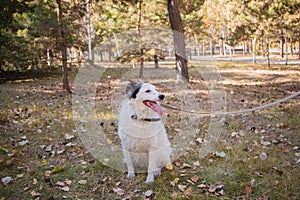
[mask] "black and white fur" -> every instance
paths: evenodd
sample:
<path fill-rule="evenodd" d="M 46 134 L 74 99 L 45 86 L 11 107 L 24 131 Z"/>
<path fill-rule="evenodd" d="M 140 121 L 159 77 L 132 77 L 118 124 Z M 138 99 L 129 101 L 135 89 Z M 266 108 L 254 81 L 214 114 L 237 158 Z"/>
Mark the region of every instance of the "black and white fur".
<path fill-rule="evenodd" d="M 160 119 L 162 112 L 158 102 L 164 99 L 164 95 L 157 91 L 154 85 L 144 82 L 137 84 L 131 81 L 126 88 L 127 97 L 121 104 L 119 120 L 118 134 L 121 140 L 124 157 L 125 163 L 126 161 L 128 173 L 127 177 L 130 178 L 135 177 L 135 169 L 145 167 L 147 173 L 146 183 L 150 183 L 154 181 L 154 177 L 161 175 L 161 168 L 164 167 L 171 162 L 170 158 L 171 150 L 170 143 L 167 136 L 164 124 Z"/>

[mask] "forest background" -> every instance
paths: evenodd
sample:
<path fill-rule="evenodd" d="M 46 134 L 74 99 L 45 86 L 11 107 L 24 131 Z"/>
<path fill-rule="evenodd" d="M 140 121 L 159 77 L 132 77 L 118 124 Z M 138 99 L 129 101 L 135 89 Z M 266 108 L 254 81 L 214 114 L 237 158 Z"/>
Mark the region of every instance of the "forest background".
<path fill-rule="evenodd" d="M 115 38 L 141 32 L 161 38 L 161 42 L 150 44 L 151 49 L 143 49 L 145 56 L 145 72 L 150 70 L 151 82 L 166 94 L 165 102 L 174 107 L 186 106 L 185 90 L 173 90 L 177 78 L 169 70 L 174 68 L 174 45 L 163 41 L 171 41 L 165 30 L 170 30 L 168 2 L 163 0 L 134 1 L 98 0 L 2 0 L 0 18 L 0 109 L 0 199 L 171 199 L 255 199 L 300 199 L 299 187 L 300 139 L 300 110 L 299 97 L 267 109 L 241 115 L 227 115 L 220 130 L 209 134 L 215 124 L 210 123 L 213 117 L 201 117 L 166 109 L 166 129 L 172 145 L 176 145 L 174 138 L 187 130 L 180 124 L 192 119 L 200 120 L 192 139 L 185 149 L 184 155 L 175 160 L 152 185 L 144 184 L 145 174 L 139 174 L 133 179 L 126 179 L 126 172 L 114 170 L 95 157 L 88 145 L 96 141 L 108 145 L 121 147 L 117 134 L 117 113 L 113 113 L 112 100 L 121 81 L 129 72 L 137 69 L 142 51 L 126 47 L 132 47 L 136 41 L 130 40 L 118 51 Z M 300 68 L 290 61 L 300 61 L 300 2 L 296 0 L 244 0 L 203 0 L 196 1 L 178 0 L 181 16 L 186 38 L 186 52 L 189 59 L 190 83 L 198 111 L 209 111 L 214 104 L 208 87 L 211 79 L 203 80 L 216 66 L 222 77 L 219 82 L 224 87 L 228 111 L 239 110 L 256 107 L 284 98 L 299 91 Z M 76 96 L 76 80 L 87 80 L 87 84 L 82 84 L 84 102 L 96 101 L 86 119 L 77 119 L 73 107 L 76 103 L 72 97 Z M 61 71 L 64 61 L 68 67 L 62 71 L 69 71 L 72 96 L 62 90 Z M 96 137 L 99 131 L 105 133 L 105 140 L 90 139 L 87 144 L 80 138 L 79 133 Z M 203 158 L 198 156 L 209 137 L 215 145 Z M 100 69 L 88 64 L 97 62 L 110 65 L 101 76 L 95 72 Z M 166 58 L 156 70 L 153 66 L 154 56 Z M 259 63 L 260 58 L 269 63 L 276 58 L 287 65 L 273 63 L 269 66 Z M 215 62 L 215 67 L 204 61 L 219 58 L 232 62 Z M 87 131 L 85 125 L 93 123 L 98 132 Z M 233 62 L 244 57 L 248 62 Z M 80 67 L 83 62 L 87 67 Z M 172 76 L 169 80 L 165 75 Z"/>
<path fill-rule="evenodd" d="M 92 49 L 115 34 L 124 32 L 133 29 L 151 27 L 169 28 L 167 1 L 157 0 L 141 1 L 135 0 L 131 1 L 95 0 L 82 1 L 26 0 L 2 0 L 1 7 L 0 45 L 1 43 L 0 56 L 1 71 L 18 71 L 36 68 L 55 67 L 59 66 L 62 57 L 61 48 L 63 42 L 66 47 L 69 66 L 76 65 L 86 58 L 92 59 Z M 195 55 L 215 54 L 230 55 L 237 49 L 244 54 L 254 53 L 268 57 L 273 50 L 283 58 L 286 54 L 295 55 L 300 59 L 300 3 L 296 0 L 279 1 L 281 0 L 249 1 L 225 0 L 190 1 L 180 0 L 179 5 L 186 37 L 196 42 L 199 49 L 191 52 Z M 106 46 L 102 53 L 106 52 L 111 56 L 117 57 L 111 53 L 117 51 L 111 46 Z M 60 34 L 61 30 L 65 35 L 65 41 L 61 41 Z M 61 26 L 59 26 L 59 12 L 61 12 Z"/>

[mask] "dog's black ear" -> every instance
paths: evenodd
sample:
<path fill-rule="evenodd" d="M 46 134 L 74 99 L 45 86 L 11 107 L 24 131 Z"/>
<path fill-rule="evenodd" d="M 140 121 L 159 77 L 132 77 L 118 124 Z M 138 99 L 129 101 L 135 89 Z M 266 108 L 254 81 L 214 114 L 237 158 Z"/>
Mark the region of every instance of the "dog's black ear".
<path fill-rule="evenodd" d="M 129 82 L 126 88 L 126 93 L 128 96 L 132 96 L 131 95 L 135 89 L 137 84 L 137 83 L 131 80 L 129 80 Z"/>
<path fill-rule="evenodd" d="M 131 98 L 135 99 L 138 92 L 140 91 L 141 87 L 142 84 L 137 84 L 133 92 L 131 93 L 130 98 L 131 100 Z"/>

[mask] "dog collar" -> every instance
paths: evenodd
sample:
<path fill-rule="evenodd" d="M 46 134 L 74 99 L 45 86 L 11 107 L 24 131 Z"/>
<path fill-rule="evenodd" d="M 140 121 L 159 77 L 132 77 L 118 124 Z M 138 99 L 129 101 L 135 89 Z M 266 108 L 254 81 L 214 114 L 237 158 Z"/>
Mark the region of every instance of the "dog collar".
<path fill-rule="evenodd" d="M 159 118 L 137 118 L 139 117 L 135 114 L 136 115 L 131 115 L 131 119 L 136 120 L 144 121 L 151 122 L 156 122 L 162 120 Z"/>

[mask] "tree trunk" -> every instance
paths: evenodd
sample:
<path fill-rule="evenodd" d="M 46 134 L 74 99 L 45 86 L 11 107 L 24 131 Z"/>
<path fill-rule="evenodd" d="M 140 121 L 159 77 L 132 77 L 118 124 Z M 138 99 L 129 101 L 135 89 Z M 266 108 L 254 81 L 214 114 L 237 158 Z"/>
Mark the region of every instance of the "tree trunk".
<path fill-rule="evenodd" d="M 139 60 L 140 68 L 139 77 L 142 78 L 143 76 L 144 61 L 144 56 L 143 58 L 144 54 L 144 51 L 142 47 L 140 50 L 140 56 Z"/>
<path fill-rule="evenodd" d="M 293 47 L 293 38 L 291 38 L 290 46 L 291 56 L 292 58 L 294 56 Z"/>
<path fill-rule="evenodd" d="M 280 44 L 280 49 L 281 47 L 280 52 L 280 57 L 283 58 L 284 58 L 284 31 L 282 26 L 281 25 L 281 29 Z"/>
<path fill-rule="evenodd" d="M 285 63 L 287 66 L 288 62 L 288 47 L 287 36 L 286 29 L 285 20 L 284 22 L 284 37 L 285 49 L 284 53 L 285 51 Z"/>
<path fill-rule="evenodd" d="M 88 22 L 87 27 L 88 43 L 88 59 L 89 61 L 93 60 L 92 42 L 91 29 L 91 8 L 90 10 L 91 5 L 91 1 L 89 0 L 88 0 L 87 5 L 87 18 Z"/>
<path fill-rule="evenodd" d="M 62 66 L 63 84 L 63 89 L 69 93 L 71 93 L 71 91 L 68 80 L 68 76 L 67 61 L 67 53 L 66 40 L 65 31 L 63 26 L 62 17 L 62 13 L 61 0 L 56 0 L 57 6 L 57 15 L 58 29 L 60 40 L 60 45 L 62 57 Z"/>
<path fill-rule="evenodd" d="M 270 69 L 270 42 L 269 35 L 267 35 L 266 42 L 266 48 L 267 60 L 268 66 Z"/>
<path fill-rule="evenodd" d="M 138 18 L 137 29 L 139 44 L 140 42 L 140 31 L 142 16 L 142 11 L 141 9 L 143 0 L 138 0 Z M 139 59 L 140 67 L 139 77 L 142 78 L 143 76 L 144 60 L 143 56 L 144 52 L 143 51 L 143 47 L 140 47 L 140 55 Z"/>
<path fill-rule="evenodd" d="M 245 55 L 246 49 L 245 36 L 244 32 L 242 35 L 242 39 L 243 51 L 243 55 Z"/>
<path fill-rule="evenodd" d="M 253 57 L 252 55 L 253 59 L 253 63 L 256 63 L 256 39 L 258 38 L 254 37 L 252 41 L 252 53 Z"/>
<path fill-rule="evenodd" d="M 159 68 L 158 60 L 158 56 L 156 53 L 154 56 L 154 63 L 155 69 Z"/>
<path fill-rule="evenodd" d="M 298 58 L 300 61 L 300 37 L 298 37 Z M 298 33 L 300 33 L 300 24 L 299 26 L 298 29 L 299 27 L 299 32 Z M 298 35 L 299 35 L 300 34 L 298 34 Z"/>
<path fill-rule="evenodd" d="M 186 50 L 185 47 L 185 40 L 184 31 L 180 14 L 178 0 L 168 0 L 168 10 L 169 18 L 171 26 L 173 33 L 173 37 L 175 54 L 176 64 L 177 76 L 177 80 L 186 81 L 190 80 L 189 79 L 187 64 Z"/>
<path fill-rule="evenodd" d="M 267 49 L 267 47 L 265 47 L 264 40 L 264 38 L 263 38 L 259 41 L 261 41 L 261 45 L 262 53 L 263 58 L 265 58 Z M 265 40 L 267 41 L 267 39 Z M 266 42 L 266 43 L 267 43 L 268 42 Z"/>

